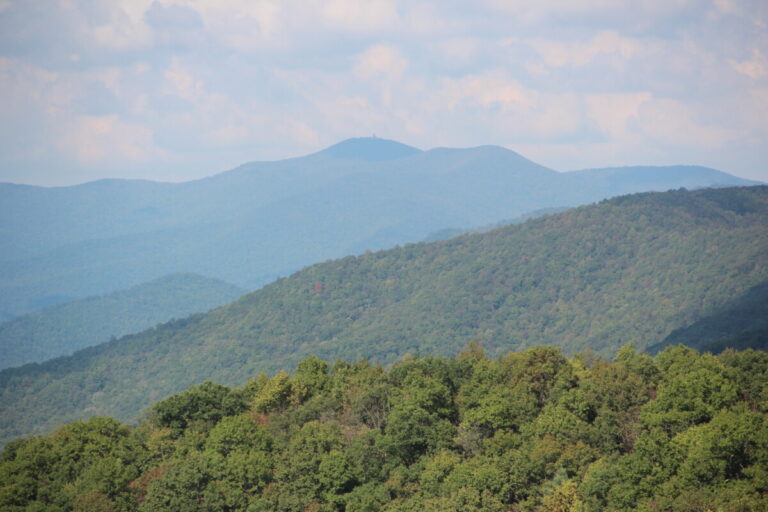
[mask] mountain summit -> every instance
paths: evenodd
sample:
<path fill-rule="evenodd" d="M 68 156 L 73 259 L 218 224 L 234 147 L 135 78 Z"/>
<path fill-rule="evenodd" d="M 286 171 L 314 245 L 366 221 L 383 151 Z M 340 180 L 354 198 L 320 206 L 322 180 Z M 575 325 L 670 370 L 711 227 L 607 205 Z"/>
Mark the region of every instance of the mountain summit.
<path fill-rule="evenodd" d="M 336 158 L 350 159 L 368 161 L 381 161 L 398 159 L 423 152 L 414 147 L 396 141 L 374 137 L 369 137 L 351 138 L 338 143 L 320 152 Z"/>

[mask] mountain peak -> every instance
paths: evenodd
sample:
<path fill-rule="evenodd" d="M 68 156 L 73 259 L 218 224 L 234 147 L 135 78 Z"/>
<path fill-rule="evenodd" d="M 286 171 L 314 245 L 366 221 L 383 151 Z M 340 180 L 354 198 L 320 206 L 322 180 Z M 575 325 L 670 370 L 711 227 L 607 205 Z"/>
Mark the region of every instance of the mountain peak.
<path fill-rule="evenodd" d="M 370 161 L 376 161 L 391 160 L 409 156 L 422 152 L 419 149 L 396 141 L 379 138 L 375 137 L 363 137 L 346 139 L 320 152 L 322 154 L 328 155 L 337 158 Z"/>

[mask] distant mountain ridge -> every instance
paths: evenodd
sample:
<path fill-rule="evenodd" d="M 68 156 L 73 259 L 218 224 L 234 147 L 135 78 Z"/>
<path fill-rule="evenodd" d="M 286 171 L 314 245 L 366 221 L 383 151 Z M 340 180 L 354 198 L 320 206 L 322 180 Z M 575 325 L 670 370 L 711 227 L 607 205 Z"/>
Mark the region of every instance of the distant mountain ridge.
<path fill-rule="evenodd" d="M 59 423 L 96 414 L 105 414 L 128 420 L 154 401 L 208 379 L 237 386 L 259 372 L 292 368 L 298 361 L 314 354 L 326 360 L 369 358 L 378 363 L 391 363 L 409 353 L 454 355 L 468 342 L 481 340 L 489 356 L 542 344 L 560 346 L 568 355 L 588 349 L 608 357 L 629 342 L 642 351 L 677 330 L 729 307 L 751 288 L 768 280 L 768 186 L 636 194 L 623 196 L 486 232 L 429 244 L 415 244 L 316 264 L 206 314 L 199 314 L 41 364 L 34 364 L 0 371 L 0 443 L 25 433 L 46 431 Z"/>
<path fill-rule="evenodd" d="M 599 190 L 610 190 L 616 187 L 626 188 L 628 193 L 662 189 L 672 180 L 678 183 L 678 188 L 688 188 L 692 189 L 723 186 L 729 182 L 732 176 L 719 170 L 701 166 L 689 165 L 674 165 L 672 166 L 629 166 L 579 170 L 565 173 L 576 185 L 587 184 Z M 749 184 L 759 184 L 752 180 Z"/>
<path fill-rule="evenodd" d="M 76 186 L 51 188 L 0 184 L 0 317 L 9 317 L 75 298 L 109 293 L 176 272 L 190 272 L 209 276 L 251 289 L 319 261 L 420 240 L 437 231 L 453 226 L 468 227 L 489 225 L 542 208 L 574 206 L 629 192 L 706 186 L 749 185 L 750 181 L 703 168 L 669 168 L 669 179 L 664 179 L 665 168 L 653 168 L 654 179 L 645 181 L 646 167 L 559 173 L 535 163 L 510 150 L 494 146 L 460 149 L 440 148 L 424 151 L 387 139 L 360 138 L 347 140 L 311 155 L 274 162 L 256 162 L 204 179 L 178 184 L 131 180 L 103 180 Z"/>
<path fill-rule="evenodd" d="M 103 296 L 96 296 L 56 305 L 42 310 L 17 317 L 0 324 L 0 369 L 67 355 L 84 348 L 109 341 L 110 337 L 118 337 L 138 332 L 175 318 L 182 318 L 197 312 L 204 312 L 231 301 L 244 294 L 245 290 L 221 281 L 193 274 L 172 274 L 155 280 Z"/>

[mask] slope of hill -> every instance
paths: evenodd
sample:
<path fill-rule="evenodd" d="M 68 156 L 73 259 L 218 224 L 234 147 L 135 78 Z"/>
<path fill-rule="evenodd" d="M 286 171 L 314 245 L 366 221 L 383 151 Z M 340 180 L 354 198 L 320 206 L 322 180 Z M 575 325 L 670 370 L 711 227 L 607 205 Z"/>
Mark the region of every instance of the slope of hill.
<path fill-rule="evenodd" d="M 751 288 L 744 294 L 711 315 L 703 318 L 688 326 L 675 330 L 661 342 L 648 348 L 648 352 L 654 354 L 659 352 L 669 345 L 682 344 L 698 349 L 719 352 L 728 347 L 764 349 L 768 348 L 768 282 L 764 282 Z"/>
<path fill-rule="evenodd" d="M 543 343 L 563 347 L 568 354 L 587 349 L 608 355 L 629 341 L 641 350 L 665 338 L 671 332 L 717 311 L 768 277 L 768 186 L 643 194 L 621 197 L 481 234 L 467 235 L 431 244 L 419 244 L 318 264 L 274 283 L 227 306 L 38 365 L 0 371 L 0 427 L 6 440 L 24 432 L 43 432 L 62 422 L 98 413 L 130 419 L 151 402 L 205 379 L 236 385 L 259 372 L 288 368 L 310 354 L 328 359 L 368 357 L 387 364 L 410 352 L 454 354 L 469 341 L 481 339 L 491 355 Z"/>
<path fill-rule="evenodd" d="M 231 301 L 244 294 L 245 290 L 221 281 L 193 274 L 172 274 L 129 289 L 57 305 L 32 313 L 15 318 L 0 324 L 0 369 L 67 355 L 84 348 L 108 341 L 110 338 L 138 332 L 174 318 L 182 318 L 196 312 L 202 312 Z"/>
<path fill-rule="evenodd" d="M 564 207 L 557 208 L 548 208 L 532 211 L 511 219 L 505 219 L 491 225 L 482 226 L 466 229 L 454 228 L 445 228 L 430 234 L 420 242 L 434 242 L 451 238 L 462 234 L 487 232 L 497 228 L 513 224 L 519 224 L 531 219 L 543 216 L 562 212 L 569 208 Z"/>
<path fill-rule="evenodd" d="M 275 162 L 251 163 L 206 179 L 178 184 L 115 180 L 105 180 L 72 187 L 47 188 L 0 184 L 0 318 L 16 315 L 75 298 L 99 295 L 126 288 L 173 272 L 192 272 L 220 279 L 251 289 L 319 261 L 421 240 L 434 232 L 451 226 L 468 227 L 488 225 L 538 209 L 583 204 L 628 192 L 714 185 L 745 185 L 751 182 L 703 168 L 689 168 L 682 174 L 674 168 L 635 168 L 559 173 L 530 161 L 512 151 L 493 146 L 423 151 L 392 141 L 362 138 L 345 141 L 313 155 Z"/>

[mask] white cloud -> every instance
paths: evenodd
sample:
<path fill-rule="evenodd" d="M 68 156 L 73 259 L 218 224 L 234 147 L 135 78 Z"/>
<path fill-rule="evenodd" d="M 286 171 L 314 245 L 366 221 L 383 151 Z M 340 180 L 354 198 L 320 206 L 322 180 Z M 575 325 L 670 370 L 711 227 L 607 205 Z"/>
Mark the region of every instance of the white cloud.
<path fill-rule="evenodd" d="M 726 127 L 710 125 L 702 122 L 691 107 L 679 101 L 665 98 L 642 102 L 638 114 L 638 127 L 646 141 L 654 142 L 665 146 L 672 147 L 693 149 L 700 148 L 722 148 L 739 136 L 736 132 Z"/>
<path fill-rule="evenodd" d="M 367 49 L 358 57 L 354 72 L 358 77 L 365 79 L 378 79 L 383 77 L 391 79 L 396 79 L 402 76 L 407 66 L 408 62 L 400 53 L 397 49 L 387 45 L 376 45 Z"/>
<path fill-rule="evenodd" d="M 434 107 L 439 108 L 440 103 L 449 110 L 455 110 L 458 106 L 475 105 L 486 109 L 491 108 L 503 111 L 523 111 L 531 109 L 538 101 L 539 95 L 536 91 L 528 90 L 517 81 L 509 78 L 501 71 L 496 70 L 482 75 L 472 75 L 456 79 L 444 79 L 441 89 L 435 97 L 441 101 Z"/>
<path fill-rule="evenodd" d="M 399 20 L 396 4 L 393 0 L 327 0 L 324 4 L 321 11 L 324 18 L 336 27 L 351 31 L 362 32 L 379 31 L 395 27 Z"/>
<path fill-rule="evenodd" d="M 631 59 L 641 52 L 642 44 L 638 40 L 622 36 L 615 31 L 605 30 L 597 33 L 588 42 L 562 42 L 550 40 L 538 39 L 526 41 L 520 41 L 535 48 L 547 65 L 554 67 L 573 66 L 577 67 L 587 65 L 601 55 L 609 55 L 618 57 L 625 60 Z M 508 40 L 508 45 L 520 40 Z"/>
<path fill-rule="evenodd" d="M 717 11 L 721 13 L 728 14 L 741 14 L 742 10 L 741 7 L 736 0 L 714 0 L 714 5 Z"/>
<path fill-rule="evenodd" d="M 181 4 L 196 10 L 200 15 L 208 33 L 226 46 L 241 51 L 248 52 L 272 48 L 288 37 L 292 35 L 289 31 L 290 13 L 287 13 L 283 2 L 275 0 L 186 0 Z"/>
<path fill-rule="evenodd" d="M 450 36 L 436 41 L 429 45 L 435 58 L 439 59 L 440 63 L 444 66 L 450 69 L 460 68 L 466 66 L 471 66 L 480 59 L 482 58 L 483 42 L 479 37 L 454 37 Z"/>
<path fill-rule="evenodd" d="M 533 2 L 526 0 L 482 0 L 486 4 L 523 20 L 527 23 L 535 23 L 553 19 L 564 19 L 577 22 L 582 19 L 603 20 L 621 20 L 630 23 L 643 19 L 650 20 L 667 17 L 676 14 L 698 0 L 635 0 L 631 2 L 625 2 L 613 0 L 549 0 L 545 2 Z"/>
<path fill-rule="evenodd" d="M 642 104 L 652 100 L 652 95 L 648 91 L 638 93 L 587 94 L 584 99 L 586 103 L 589 117 L 599 128 L 602 133 L 614 140 L 630 136 L 629 124 L 638 117 Z"/>
<path fill-rule="evenodd" d="M 629 4 L 608 0 L 534 2 L 519 0 L 482 0 L 469 6 L 454 2 L 387 0 L 157 0 L 121 0 L 93 3 L 63 0 L 50 6 L 42 22 L 32 3 L 16 2 L 4 11 L 17 17 L 14 26 L 0 26 L 0 137 L 0 173 L 33 151 L 48 163 L 66 159 L 72 165 L 108 173 L 127 172 L 155 177 L 169 162 L 198 176 L 247 159 L 279 158 L 308 152 L 346 137 L 374 133 L 422 146 L 500 144 L 525 151 L 557 167 L 598 166 L 644 158 L 663 164 L 665 157 L 685 162 L 684 154 L 707 155 L 720 163 L 747 153 L 764 170 L 768 140 L 766 34 L 764 1 L 640 0 Z"/>
<path fill-rule="evenodd" d="M 110 4 L 109 16 L 107 22 L 92 27 L 90 40 L 97 45 L 115 50 L 138 49 L 150 47 L 152 41 L 151 33 L 143 18 L 144 14 L 154 0 L 121 0 Z"/>
<path fill-rule="evenodd" d="M 204 85 L 202 81 L 195 78 L 182 64 L 178 57 L 173 57 L 169 68 L 164 72 L 164 76 L 166 85 L 161 91 L 167 94 L 175 95 L 188 100 L 194 100 L 200 97 L 203 93 Z"/>
<path fill-rule="evenodd" d="M 732 67 L 737 71 L 755 80 L 768 76 L 768 61 L 759 49 L 756 48 L 752 50 L 752 58 L 749 60 L 740 62 L 732 61 L 731 62 Z"/>
<path fill-rule="evenodd" d="M 114 161 L 143 162 L 160 157 L 161 153 L 154 147 L 152 130 L 139 124 L 126 122 L 113 115 L 109 116 L 80 116 L 69 120 L 67 129 L 62 131 L 56 140 L 56 144 L 60 152 L 66 155 L 72 155 L 80 163 L 87 166 L 97 165 Z"/>

